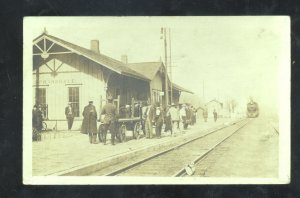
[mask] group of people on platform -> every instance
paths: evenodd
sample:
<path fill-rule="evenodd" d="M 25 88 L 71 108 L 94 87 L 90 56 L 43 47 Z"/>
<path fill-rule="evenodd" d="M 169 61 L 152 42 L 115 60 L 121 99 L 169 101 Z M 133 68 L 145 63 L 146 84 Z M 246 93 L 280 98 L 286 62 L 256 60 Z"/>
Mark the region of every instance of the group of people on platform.
<path fill-rule="evenodd" d="M 34 141 L 39 141 L 40 139 L 40 132 L 44 129 L 42 128 L 46 129 L 43 126 L 43 120 L 45 119 L 44 112 L 41 105 L 34 105 L 32 111 L 32 127 L 33 131 L 32 138 Z M 65 113 L 68 125 L 68 131 L 70 131 L 72 127 L 75 115 L 74 111 L 71 105 L 71 103 L 69 103 L 67 107 L 65 109 Z"/>
<path fill-rule="evenodd" d="M 207 108 L 206 108 L 204 109 L 203 110 L 203 114 L 204 122 L 207 122 L 208 114 Z M 214 109 L 213 113 L 214 121 L 215 123 L 217 121 L 218 117 L 218 115 L 215 109 Z"/>
<path fill-rule="evenodd" d="M 163 125 L 164 123 L 165 125 L 164 131 L 166 132 L 171 131 L 171 136 L 175 136 L 175 131 L 181 131 L 180 126 L 182 122 L 183 129 L 187 129 L 188 125 L 194 125 L 196 122 L 196 117 L 197 113 L 196 109 L 191 106 L 189 107 L 185 104 L 181 106 L 173 104 L 164 109 L 160 103 L 156 103 L 155 105 L 148 104 L 148 105 L 143 107 L 142 110 L 143 119 L 144 121 L 146 138 L 153 138 L 153 124 L 155 127 L 155 134 L 157 138 L 160 138 Z"/>
<path fill-rule="evenodd" d="M 176 131 L 186 130 L 189 125 L 193 125 L 196 123 L 197 109 L 190 105 L 185 104 L 177 105 L 173 103 L 167 107 L 163 107 L 159 102 L 152 104 L 150 102 L 146 103 L 140 104 L 134 110 L 135 116 L 140 116 L 144 133 L 147 139 L 153 138 L 153 128 L 155 128 L 155 138 L 161 138 L 161 132 L 165 123 L 164 132 L 171 131 L 171 136 L 175 136 Z M 107 131 L 109 130 L 111 134 L 111 144 L 115 146 L 115 142 L 117 130 L 117 120 L 119 116 L 117 109 L 112 103 L 114 98 L 108 96 L 107 104 L 102 109 L 100 114 L 103 115 L 103 119 L 99 120 L 103 123 L 103 143 L 106 144 Z M 88 105 L 84 107 L 83 114 L 82 112 L 83 118 L 81 129 L 81 133 L 88 134 L 90 144 L 97 144 L 97 112 L 92 100 L 90 100 Z M 41 131 L 43 118 L 41 108 L 40 106 L 35 105 L 32 114 L 32 125 L 35 130 L 36 128 L 37 133 Z M 75 114 L 70 102 L 65 109 L 65 115 L 67 120 L 69 132 L 72 128 Z M 127 118 L 131 114 L 129 105 L 123 109 Z M 208 113 L 207 109 L 203 109 L 203 115 L 204 121 L 207 122 Z M 217 119 L 217 113 L 215 109 L 213 113 L 214 117 L 215 123 Z"/>
<path fill-rule="evenodd" d="M 164 131 L 166 132 L 170 131 L 172 136 L 174 136 L 174 130 L 180 130 L 181 122 L 183 126 L 183 129 L 187 129 L 188 125 L 194 125 L 196 122 L 196 109 L 190 106 L 183 104 L 180 109 L 178 105 L 173 104 L 165 108 L 159 103 L 152 105 L 149 103 L 139 105 L 140 114 L 144 133 L 147 139 L 153 138 L 153 128 L 155 128 L 155 134 L 156 138 L 161 138 L 161 134 L 164 123 L 165 125 Z M 116 134 L 118 129 L 117 128 L 117 120 L 120 116 L 117 112 L 116 106 L 112 104 L 113 99 L 110 97 L 108 97 L 108 101 L 106 105 L 102 108 L 101 114 L 105 117 L 99 121 L 103 122 L 102 123 L 103 137 L 103 143 L 106 144 L 106 138 L 108 129 L 111 134 L 111 141 L 112 145 L 115 145 Z M 97 114 L 95 106 L 93 105 L 93 101 L 89 101 L 89 105 L 84 108 L 83 114 L 83 120 L 81 129 L 81 133 L 89 135 L 89 142 L 92 144 L 97 144 Z"/>
<path fill-rule="evenodd" d="M 89 142 L 92 144 L 97 144 L 97 114 L 95 106 L 93 105 L 93 101 L 89 101 L 89 105 L 86 106 L 82 114 L 83 116 L 83 120 L 81 128 L 81 133 L 90 135 L 89 136 Z M 115 145 L 116 129 L 117 111 L 116 107 L 112 103 L 113 100 L 112 97 L 108 97 L 108 101 L 106 105 L 102 108 L 101 115 L 104 115 L 104 119 L 102 120 L 103 124 L 103 143 L 106 144 L 106 141 L 107 131 L 110 130 L 111 136 L 112 145 Z"/>

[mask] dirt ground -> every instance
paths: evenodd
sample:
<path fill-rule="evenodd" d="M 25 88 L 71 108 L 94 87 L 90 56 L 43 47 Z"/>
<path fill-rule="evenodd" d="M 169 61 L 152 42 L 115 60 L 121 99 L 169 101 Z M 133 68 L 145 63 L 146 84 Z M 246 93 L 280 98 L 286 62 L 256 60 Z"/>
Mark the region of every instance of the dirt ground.
<path fill-rule="evenodd" d="M 211 177 L 250 177 L 273 178 L 278 177 L 278 135 L 270 125 L 267 118 L 260 117 L 249 121 L 251 122 L 222 144 L 196 166 L 196 171 L 194 176 Z"/>

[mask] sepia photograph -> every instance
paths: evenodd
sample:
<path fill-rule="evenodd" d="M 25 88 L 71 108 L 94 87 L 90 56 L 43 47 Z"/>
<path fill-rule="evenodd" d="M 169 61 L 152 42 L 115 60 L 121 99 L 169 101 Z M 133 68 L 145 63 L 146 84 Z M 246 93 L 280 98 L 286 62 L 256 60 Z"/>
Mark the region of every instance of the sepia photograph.
<path fill-rule="evenodd" d="M 193 16 L 189 17 L 24 17 L 23 22 L 23 166 L 23 183 L 33 185 L 56 184 L 234 184 L 286 184 L 290 181 L 290 20 L 288 16 Z"/>

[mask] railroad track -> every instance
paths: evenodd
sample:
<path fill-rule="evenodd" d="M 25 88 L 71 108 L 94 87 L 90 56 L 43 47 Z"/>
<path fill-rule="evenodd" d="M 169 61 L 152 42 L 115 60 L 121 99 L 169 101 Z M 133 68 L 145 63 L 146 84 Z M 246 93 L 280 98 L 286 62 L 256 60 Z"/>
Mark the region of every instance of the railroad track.
<path fill-rule="evenodd" d="M 196 164 L 200 160 L 206 156 L 212 151 L 219 145 L 223 142 L 229 138 L 247 124 L 251 119 L 244 119 L 231 125 L 220 128 L 210 132 L 209 133 L 195 138 L 166 150 L 123 167 L 104 175 L 107 176 L 170 176 L 177 177 L 184 176 L 186 173 L 185 167 L 189 164 L 193 163 Z"/>
<path fill-rule="evenodd" d="M 269 124 L 270 126 L 278 136 L 279 134 L 279 126 L 275 127 L 277 126 L 273 124 L 275 123 L 272 123 L 269 119 Z"/>
<path fill-rule="evenodd" d="M 279 135 L 279 130 L 274 126 L 272 126 L 277 135 Z"/>

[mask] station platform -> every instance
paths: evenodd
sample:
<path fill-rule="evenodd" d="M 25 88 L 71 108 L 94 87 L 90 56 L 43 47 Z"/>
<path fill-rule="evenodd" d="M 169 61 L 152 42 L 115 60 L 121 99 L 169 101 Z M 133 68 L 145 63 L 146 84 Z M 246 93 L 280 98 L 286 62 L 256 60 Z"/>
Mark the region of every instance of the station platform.
<path fill-rule="evenodd" d="M 167 146 L 174 145 L 194 136 L 207 133 L 207 131 L 214 128 L 221 127 L 230 122 L 234 122 L 238 118 L 219 118 L 216 123 L 211 119 L 206 122 L 202 120 L 198 119 L 196 124 L 192 126 L 189 126 L 187 130 L 177 131 L 175 136 L 171 136 L 170 132 L 162 132 L 162 135 L 160 139 L 155 138 L 151 139 L 147 139 L 143 137 L 137 140 L 129 138 L 133 136 L 131 131 L 127 131 L 128 140 L 123 143 L 118 143 L 113 146 L 110 142 L 110 134 L 107 135 L 107 144 L 103 145 L 102 143 L 96 144 L 90 144 L 88 135 L 82 134 L 78 131 L 62 132 L 59 133 L 65 134 L 58 137 L 60 138 L 47 138 L 40 142 L 33 142 L 32 147 L 32 172 L 33 176 L 42 176 L 73 175 L 78 176 L 83 175 L 87 175 L 95 169 L 102 167 L 108 166 L 121 160 L 128 160 L 133 156 L 138 154 L 142 155 L 142 151 L 151 149 L 158 150 L 163 149 Z"/>

